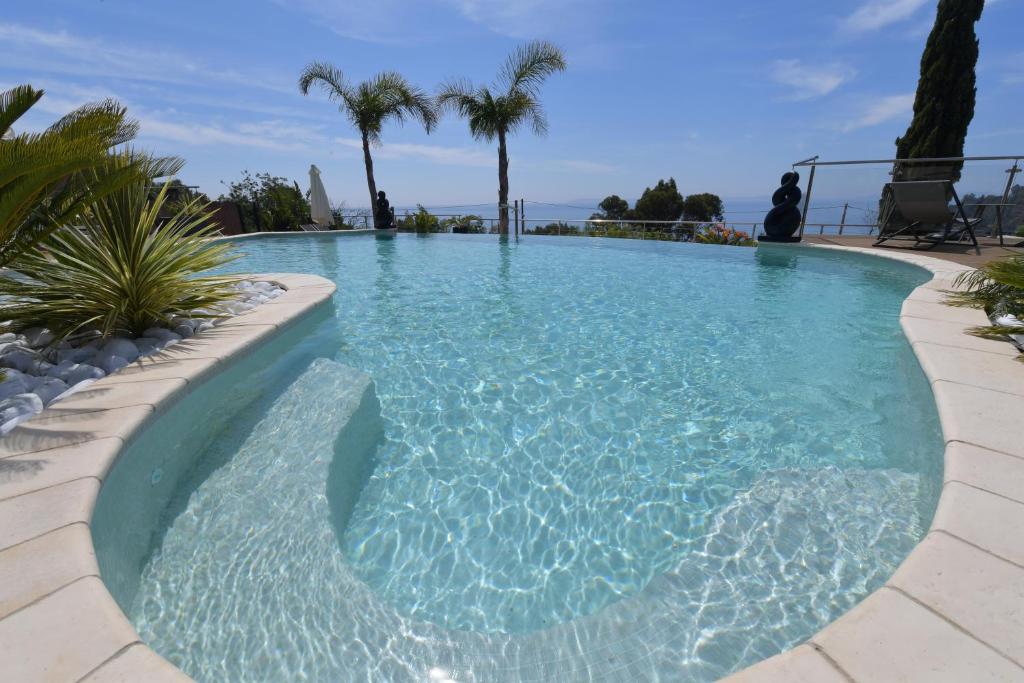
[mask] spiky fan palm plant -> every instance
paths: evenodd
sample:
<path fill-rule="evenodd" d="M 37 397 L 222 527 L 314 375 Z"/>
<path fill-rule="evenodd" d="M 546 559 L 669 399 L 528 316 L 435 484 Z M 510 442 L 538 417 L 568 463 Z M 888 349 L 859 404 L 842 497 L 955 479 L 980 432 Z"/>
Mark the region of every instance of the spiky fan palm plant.
<path fill-rule="evenodd" d="M 376 208 L 377 193 L 370 145 L 379 146 L 384 123 L 391 120 L 401 124 L 410 118 L 419 121 L 429 134 L 438 119 L 432 100 L 425 92 L 409 83 L 400 74 L 393 72 L 383 72 L 354 86 L 346 81 L 341 70 L 325 62 L 312 62 L 304 68 L 299 78 L 299 90 L 306 96 L 315 85 L 319 87 L 331 101 L 338 103 L 340 109 L 360 132 L 371 209 L 376 223 L 379 219 Z"/>
<path fill-rule="evenodd" d="M 1014 256 L 990 262 L 979 269 L 962 274 L 956 281 L 956 285 L 967 287 L 962 291 L 949 292 L 948 302 L 952 305 L 984 309 L 988 313 L 996 317 L 1011 315 L 1024 322 L 1024 256 Z M 996 325 L 976 327 L 970 330 L 974 335 L 991 338 L 999 338 L 1008 335 L 1024 335 L 1024 323 L 1016 325 Z"/>
<path fill-rule="evenodd" d="M 547 120 L 539 98 L 539 88 L 551 74 L 566 70 L 566 61 L 560 49 L 552 44 L 544 41 L 534 41 L 517 49 L 509 56 L 492 85 L 475 86 L 464 80 L 450 81 L 442 85 L 437 97 L 440 110 L 452 110 L 468 120 L 470 131 L 474 138 L 491 142 L 498 139 L 499 229 L 502 234 L 508 234 L 508 198 L 509 194 L 507 136 L 528 123 L 536 135 L 545 135 L 548 128 Z"/>
<path fill-rule="evenodd" d="M 11 272 L 0 277 L 0 320 L 10 320 L 9 330 L 42 325 L 61 338 L 97 329 L 102 335 L 121 334 L 138 335 L 151 326 L 168 324 L 174 316 L 195 316 L 194 310 L 214 308 L 237 294 L 231 286 L 235 279 L 227 276 L 211 276 L 202 274 L 229 261 L 227 245 L 212 244 L 207 240 L 215 228 L 207 205 L 196 199 L 175 207 L 169 218 L 160 218 L 166 204 L 168 183 L 150 200 L 148 182 L 136 181 L 109 194 L 85 208 L 78 227 L 64 227 L 50 233 L 40 243 L 40 248 L 22 253 L 10 263 Z M 90 174 L 99 177 L 124 166 L 140 163 L 136 155 L 126 152 L 110 159 L 111 169 Z"/>
<path fill-rule="evenodd" d="M 0 94 L 0 268 L 27 250 L 48 233 L 73 220 L 91 203 L 148 173 L 163 174 L 173 169 L 178 160 L 147 160 L 145 169 L 139 156 L 132 162 L 109 168 L 107 173 L 86 177 L 87 172 L 105 165 L 112 149 L 132 139 L 138 131 L 137 123 L 128 119 L 124 108 L 112 100 L 84 106 L 68 114 L 41 133 L 15 133 L 11 127 L 43 97 L 44 91 L 21 85 Z"/>

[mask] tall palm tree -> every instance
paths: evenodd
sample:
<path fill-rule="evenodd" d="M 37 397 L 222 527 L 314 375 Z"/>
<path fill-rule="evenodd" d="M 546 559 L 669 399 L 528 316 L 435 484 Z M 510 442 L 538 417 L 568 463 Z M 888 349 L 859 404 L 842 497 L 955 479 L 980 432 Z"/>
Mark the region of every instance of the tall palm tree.
<path fill-rule="evenodd" d="M 333 101 L 339 103 L 339 108 L 360 132 L 371 208 L 376 224 L 380 219 L 377 215 L 376 203 L 377 193 L 370 146 L 379 145 L 383 124 L 390 119 L 402 124 L 408 117 L 419 121 L 429 133 L 436 123 L 437 115 L 432 100 L 424 91 L 409 84 L 400 74 L 393 72 L 383 72 L 357 85 L 347 83 L 340 69 L 324 62 L 313 62 L 306 66 L 300 75 L 299 89 L 305 96 L 315 84 Z"/>
<path fill-rule="evenodd" d="M 177 159 L 155 160 L 128 154 L 125 163 L 114 166 L 109 163 L 112 148 L 132 140 L 138 130 L 138 123 L 127 119 L 125 108 L 112 100 L 84 106 L 64 116 L 42 133 L 15 133 L 11 127 L 43 97 L 44 92 L 22 84 L 0 94 L 0 267 L 5 266 L 51 232 L 77 218 L 91 204 L 149 173 L 164 175 L 180 166 Z"/>
<path fill-rule="evenodd" d="M 508 195 L 509 191 L 508 174 L 507 136 L 528 122 L 536 135 L 544 135 L 547 131 L 547 120 L 539 99 L 539 88 L 549 75 L 566 69 L 566 61 L 560 49 L 549 42 L 534 41 L 515 50 L 507 59 L 500 71 L 497 80 L 490 86 L 482 85 L 476 87 L 464 80 L 448 82 L 442 85 L 437 98 L 440 110 L 452 110 L 468 120 L 470 131 L 474 138 L 489 141 L 498 140 L 499 214 L 499 229 L 502 234 L 508 234 Z"/>

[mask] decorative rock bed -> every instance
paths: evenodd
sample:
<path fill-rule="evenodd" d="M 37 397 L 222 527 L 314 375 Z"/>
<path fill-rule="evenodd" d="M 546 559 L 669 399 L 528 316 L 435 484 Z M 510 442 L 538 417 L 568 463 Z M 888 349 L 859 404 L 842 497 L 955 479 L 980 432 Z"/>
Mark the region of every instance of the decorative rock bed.
<path fill-rule="evenodd" d="M 80 390 L 139 359 L 153 354 L 214 327 L 223 321 L 248 311 L 281 295 L 285 290 L 272 282 L 244 280 L 235 285 L 240 295 L 216 311 L 194 310 L 195 317 L 178 317 L 172 319 L 170 328 L 152 327 L 136 338 L 115 337 L 104 340 L 97 334 L 76 345 L 65 341 L 54 344 L 54 337 L 48 330 L 40 328 L 27 329 L 21 334 L 8 333 L 0 334 L 0 364 L 4 377 L 0 384 L 0 436 L 5 435 L 22 422 L 39 413 L 46 407 Z"/>

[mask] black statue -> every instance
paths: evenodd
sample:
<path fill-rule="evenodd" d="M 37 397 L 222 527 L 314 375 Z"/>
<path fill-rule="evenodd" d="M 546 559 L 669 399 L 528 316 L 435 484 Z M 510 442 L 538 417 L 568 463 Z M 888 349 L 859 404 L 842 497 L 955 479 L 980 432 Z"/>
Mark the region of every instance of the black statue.
<path fill-rule="evenodd" d="M 765 241 L 777 241 L 786 242 L 799 241 L 799 237 L 792 237 L 801 224 L 801 212 L 797 207 L 802 197 L 802 192 L 797 185 L 800 174 L 794 171 L 785 173 L 781 179 L 781 187 L 775 191 L 772 197 L 773 208 L 769 211 L 764 220 L 764 235 L 761 239 Z"/>
<path fill-rule="evenodd" d="M 375 228 L 380 229 L 391 229 L 393 226 L 393 218 L 389 202 L 384 191 L 378 191 L 377 196 L 375 218 Z"/>

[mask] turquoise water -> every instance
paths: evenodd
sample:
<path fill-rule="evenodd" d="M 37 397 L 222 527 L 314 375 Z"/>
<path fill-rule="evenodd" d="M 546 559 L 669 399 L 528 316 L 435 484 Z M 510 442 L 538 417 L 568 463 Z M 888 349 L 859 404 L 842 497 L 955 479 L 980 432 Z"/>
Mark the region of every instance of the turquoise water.
<path fill-rule="evenodd" d="M 879 259 L 808 249 L 742 249 L 667 243 L 540 237 L 502 244 L 492 236 L 400 236 L 396 238 L 271 238 L 237 243 L 245 255 L 233 270 L 317 273 L 338 283 L 333 309 L 245 360 L 169 412 L 135 444 L 105 485 L 93 526 L 104 578 L 146 643 L 200 680 L 462 681 L 711 680 L 801 642 L 883 583 L 928 528 L 940 485 L 942 444 L 931 391 L 897 323 L 901 300 L 929 275 L 916 268 Z"/>

